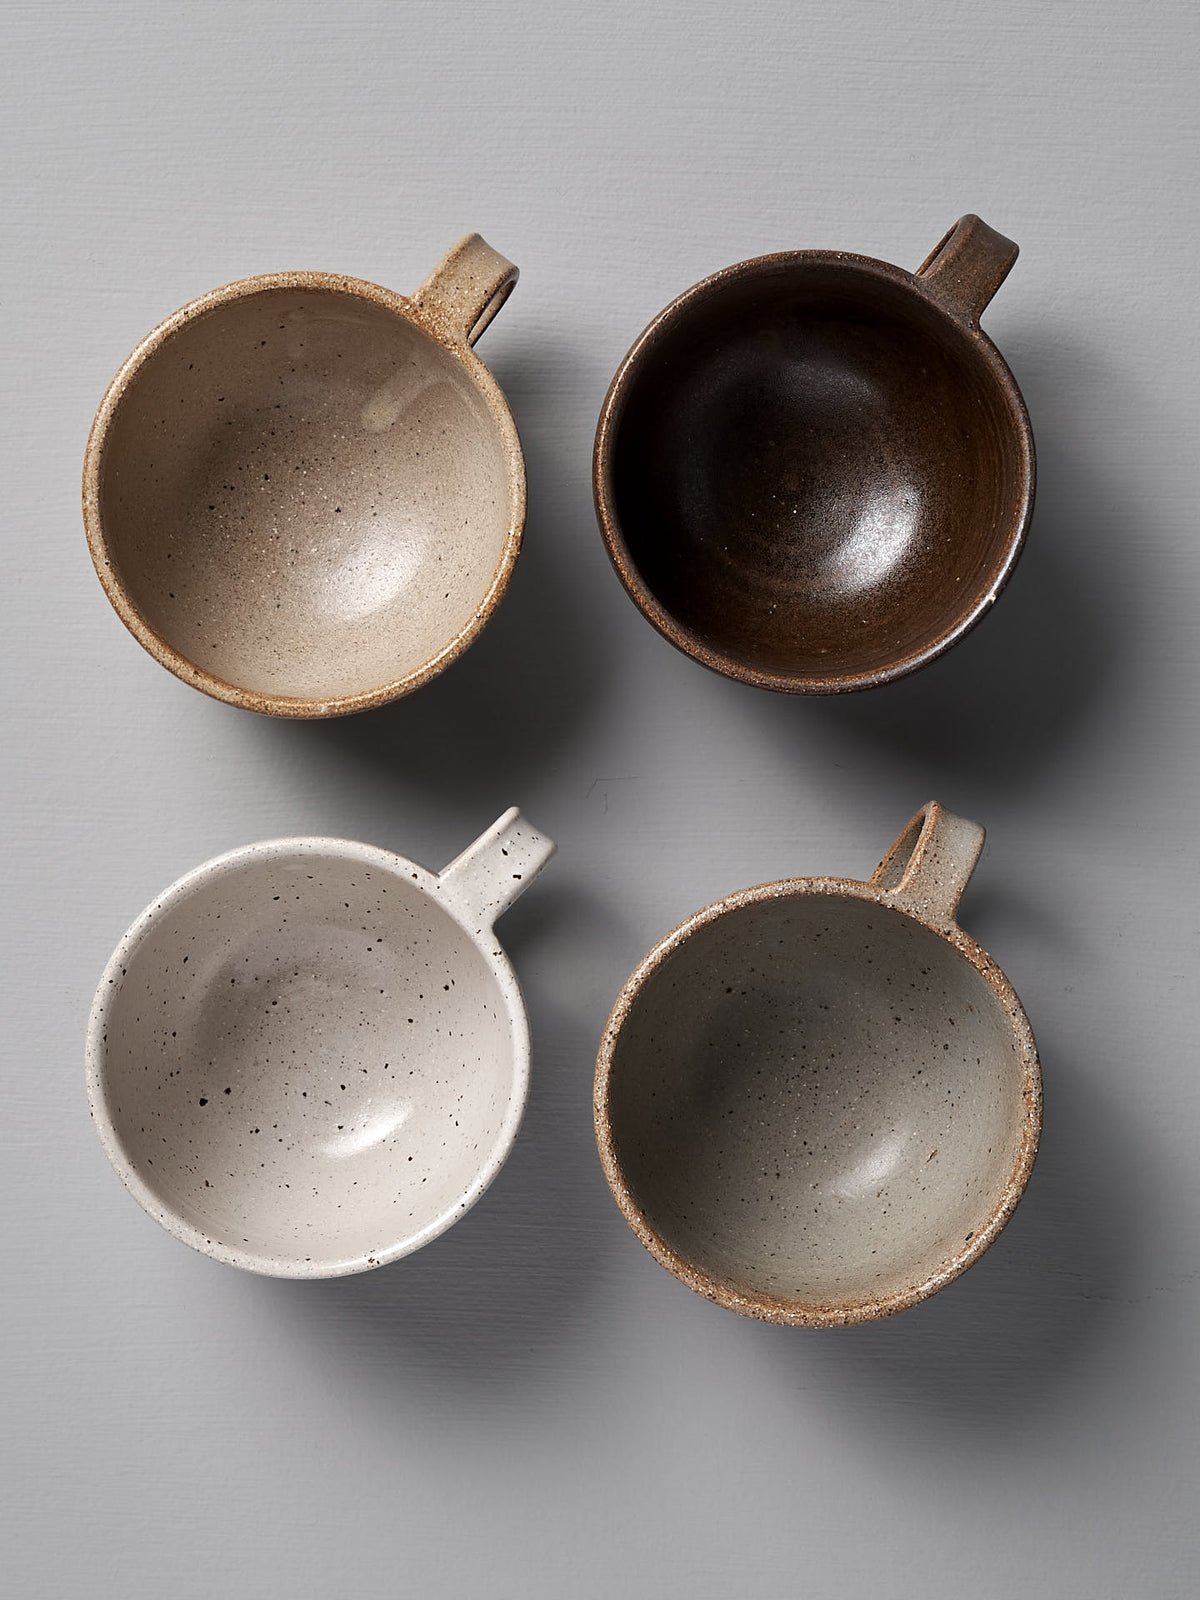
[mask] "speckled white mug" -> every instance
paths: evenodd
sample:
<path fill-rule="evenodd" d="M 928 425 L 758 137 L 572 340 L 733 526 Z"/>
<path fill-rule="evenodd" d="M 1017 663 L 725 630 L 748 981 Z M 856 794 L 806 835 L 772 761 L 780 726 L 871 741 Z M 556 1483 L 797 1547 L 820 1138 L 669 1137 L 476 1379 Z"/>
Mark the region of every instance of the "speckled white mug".
<path fill-rule="evenodd" d="M 869 882 L 824 878 L 785 880 L 748 889 L 707 907 L 666 937 L 637 968 L 617 1001 L 600 1049 L 594 1093 L 599 1150 L 614 1195 L 633 1231 L 661 1264 L 705 1297 L 748 1316 L 796 1326 L 846 1325 L 888 1315 L 931 1295 L 972 1264 L 1001 1232 L 1023 1191 L 1037 1151 L 1042 1083 L 1033 1035 L 1019 1000 L 1002 972 L 955 921 L 956 907 L 982 849 L 984 829 L 929 803 L 909 824 Z"/>
<path fill-rule="evenodd" d="M 341 839 L 301 838 L 257 843 L 210 860 L 169 887 L 134 923 L 111 956 L 93 1003 L 87 1038 L 87 1085 L 94 1123 L 112 1164 L 140 1205 L 175 1236 L 221 1261 L 275 1277 L 318 1278 L 363 1271 L 407 1255 L 449 1228 L 485 1191 L 511 1150 L 526 1104 L 529 1074 L 529 1030 L 521 992 L 492 925 L 544 867 L 555 847 L 513 808 L 438 875 L 382 849 Z"/>

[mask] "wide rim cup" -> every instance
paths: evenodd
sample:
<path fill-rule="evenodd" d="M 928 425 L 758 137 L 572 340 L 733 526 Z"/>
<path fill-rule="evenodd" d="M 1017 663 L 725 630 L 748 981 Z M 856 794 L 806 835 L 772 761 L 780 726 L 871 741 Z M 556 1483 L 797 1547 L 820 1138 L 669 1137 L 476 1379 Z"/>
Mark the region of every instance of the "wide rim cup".
<path fill-rule="evenodd" d="M 99 982 L 88 1019 L 85 1053 L 86 1084 L 91 1116 L 106 1155 L 127 1189 L 149 1215 L 177 1239 L 220 1262 L 265 1276 L 298 1279 L 331 1278 L 373 1269 L 411 1254 L 444 1233 L 481 1198 L 508 1159 L 520 1128 L 529 1096 L 531 1047 L 528 1016 L 516 974 L 489 923 L 482 927 L 441 876 L 391 851 L 356 841 L 329 837 L 301 836 L 256 842 L 224 853 L 185 873 L 158 896 L 136 918 L 113 951 Z M 512 1039 L 512 1087 L 509 1102 L 491 1151 L 466 1189 L 435 1219 L 417 1233 L 384 1247 L 328 1263 L 311 1263 L 297 1257 L 263 1255 L 215 1240 L 175 1212 L 143 1177 L 126 1155 L 111 1114 L 104 1070 L 105 1038 L 111 1008 L 130 958 L 163 914 L 187 900 L 194 890 L 215 877 L 231 875 L 252 861 L 293 857 L 332 857 L 356 862 L 416 884 L 462 928 L 486 960 L 504 998 Z"/>
<path fill-rule="evenodd" d="M 856 253 L 814 249 L 772 253 L 738 262 L 707 276 L 684 291 L 655 316 L 623 358 L 611 382 L 600 413 L 593 452 L 593 497 L 598 524 L 612 565 L 630 598 L 666 640 L 710 670 L 748 685 L 784 693 L 825 695 L 855 692 L 902 679 L 938 658 L 976 627 L 1004 590 L 1023 549 L 1033 510 L 1036 486 L 1036 458 L 1029 412 L 1013 375 L 1002 355 L 973 317 L 956 316 L 920 275 L 956 233 L 951 228 L 917 273 Z M 820 677 L 765 671 L 711 645 L 682 623 L 660 602 L 643 579 L 622 531 L 613 488 L 613 454 L 623 414 L 644 362 L 685 311 L 743 279 L 813 266 L 848 267 L 918 294 L 924 307 L 940 313 L 959 336 L 968 339 L 999 385 L 1009 407 L 1020 460 L 1020 487 L 1007 540 L 986 591 L 967 611 L 933 639 L 881 669 L 862 673 L 833 673 Z"/>
<path fill-rule="evenodd" d="M 283 271 L 238 279 L 190 301 L 158 325 L 137 345 L 110 383 L 93 421 L 85 451 L 82 486 L 83 518 L 91 558 L 106 595 L 129 631 L 159 663 L 185 682 L 216 699 L 259 713 L 288 718 L 329 718 L 375 708 L 405 696 L 434 678 L 462 655 L 490 619 L 507 588 L 522 545 L 527 509 L 526 477 L 521 443 L 509 405 L 496 379 L 470 346 L 502 302 L 502 293 L 470 328 L 457 332 L 449 320 L 421 307 L 419 301 L 363 279 L 325 272 Z M 264 694 L 227 682 L 187 658 L 152 627 L 125 587 L 108 549 L 100 502 L 102 461 L 108 430 L 125 391 L 145 364 L 183 327 L 225 305 L 264 292 L 295 289 L 348 294 L 372 302 L 414 324 L 462 364 L 481 393 L 502 438 L 506 460 L 509 501 L 508 531 L 502 554 L 487 592 L 470 618 L 436 655 L 408 674 L 354 694 L 324 698 Z M 465 239 L 444 260 L 448 261 L 469 242 Z"/>
<path fill-rule="evenodd" d="M 1031 1025 L 1010 981 L 978 942 L 962 930 L 954 920 L 919 911 L 903 894 L 862 881 L 827 876 L 773 881 L 733 893 L 701 909 L 670 932 L 641 961 L 624 986 L 608 1020 L 597 1058 L 593 1107 L 597 1143 L 602 1166 L 616 1202 L 634 1234 L 661 1265 L 701 1296 L 749 1318 L 790 1326 L 814 1328 L 852 1325 L 889 1317 L 928 1298 L 962 1274 L 984 1254 L 1006 1226 L 1022 1196 L 1034 1166 L 1041 1133 L 1043 1098 L 1039 1057 Z M 1002 1192 L 985 1225 L 934 1272 L 896 1293 L 841 1304 L 804 1303 L 771 1295 L 740 1293 L 695 1267 L 663 1238 L 635 1199 L 627 1183 L 612 1131 L 609 1108 L 612 1067 L 624 1025 L 644 988 L 674 951 L 699 931 L 732 912 L 757 903 L 813 895 L 836 896 L 870 903 L 899 913 L 941 937 L 989 983 L 1010 1021 L 1021 1058 L 1023 1119 L 1016 1159 Z"/>

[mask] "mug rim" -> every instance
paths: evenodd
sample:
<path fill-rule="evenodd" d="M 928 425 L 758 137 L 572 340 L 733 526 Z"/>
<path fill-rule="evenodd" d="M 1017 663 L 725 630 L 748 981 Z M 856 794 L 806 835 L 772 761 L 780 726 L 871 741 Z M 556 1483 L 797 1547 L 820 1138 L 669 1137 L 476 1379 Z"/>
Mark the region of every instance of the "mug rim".
<path fill-rule="evenodd" d="M 930 1297 L 968 1269 L 987 1251 L 1008 1223 L 1026 1188 L 1037 1155 L 1042 1123 L 1042 1079 L 1036 1042 L 1023 1005 L 1005 974 L 983 948 L 952 919 L 929 915 L 896 889 L 882 889 L 860 880 L 826 877 L 775 880 L 730 894 L 704 907 L 674 928 L 646 954 L 624 985 L 606 1024 L 597 1059 L 593 1103 L 595 1129 L 600 1159 L 613 1196 L 632 1231 L 657 1262 L 697 1294 L 743 1316 L 783 1325 L 814 1328 L 851 1325 L 889 1317 Z M 671 1246 L 650 1221 L 628 1188 L 612 1131 L 609 1104 L 613 1062 L 624 1026 L 643 988 L 675 951 L 698 932 L 729 914 L 756 903 L 817 895 L 863 901 L 901 914 L 946 941 L 989 984 L 1008 1017 L 1021 1059 L 1023 1118 L 1015 1160 L 1000 1197 L 983 1227 L 976 1229 L 971 1241 L 925 1278 L 894 1293 L 839 1303 L 813 1303 L 762 1293 L 741 1293 L 701 1270 Z"/>
<path fill-rule="evenodd" d="M 998 348 L 978 325 L 956 318 L 924 287 L 918 274 L 879 259 L 844 251 L 809 249 L 771 253 L 738 261 L 695 282 L 658 312 L 623 357 L 609 386 L 598 421 L 593 452 L 593 500 L 600 529 L 612 566 L 631 599 L 660 634 L 678 649 L 714 672 L 754 687 L 795 694 L 839 694 L 877 687 L 907 677 L 945 653 L 977 626 L 1006 587 L 1021 554 L 1032 517 L 1036 488 L 1036 454 L 1028 411 L 1016 380 Z M 1007 404 L 1020 463 L 1020 482 L 1008 538 L 984 595 L 951 626 L 920 647 L 875 671 L 822 676 L 782 673 L 754 667 L 706 641 L 679 621 L 659 600 L 646 583 L 626 541 L 615 503 L 612 462 L 616 436 L 644 357 L 667 329 L 694 303 L 715 294 L 741 279 L 809 266 L 850 267 L 918 295 L 922 304 L 957 331 L 996 380 Z"/>
<path fill-rule="evenodd" d="M 366 280 L 342 274 L 311 271 L 280 271 L 237 279 L 195 298 L 164 319 L 139 342 L 108 385 L 92 423 L 85 451 L 82 481 L 83 520 L 91 559 L 110 603 L 131 634 L 163 666 L 184 682 L 219 700 L 261 713 L 293 718 L 335 717 L 381 706 L 416 690 L 457 660 L 485 627 L 506 591 L 521 548 L 527 512 L 527 491 L 523 450 L 510 407 L 496 379 L 467 342 L 447 337 L 438 321 L 423 313 L 414 299 Z M 462 365 L 485 401 L 500 434 L 506 460 L 508 487 L 508 528 L 504 547 L 488 590 L 467 622 L 434 656 L 408 674 L 354 694 L 326 697 L 276 695 L 247 689 L 209 672 L 180 652 L 150 624 L 127 589 L 110 554 L 101 507 L 101 467 L 108 432 L 124 393 L 141 369 L 182 327 L 221 307 L 259 293 L 290 289 L 343 294 L 373 303 L 411 323 Z"/>
<path fill-rule="evenodd" d="M 453 895 L 444 891 L 439 875 L 389 850 L 357 841 L 321 836 L 296 836 L 254 842 L 217 855 L 184 873 L 145 906 L 123 934 L 105 965 L 90 1007 L 85 1046 L 85 1078 L 91 1116 L 105 1153 L 127 1189 L 150 1216 L 181 1242 L 223 1263 L 266 1276 L 299 1279 L 331 1278 L 373 1269 L 409 1255 L 438 1237 L 476 1204 L 494 1180 L 510 1155 L 523 1119 L 529 1095 L 531 1046 L 528 1016 L 515 971 L 491 926 L 475 929 Z M 130 958 L 163 913 L 175 908 L 211 879 L 233 874 L 255 860 L 320 857 L 359 862 L 415 884 L 456 924 L 485 959 L 504 999 L 510 1025 L 511 1090 L 508 1106 L 486 1160 L 480 1164 L 470 1185 L 426 1227 L 380 1250 L 348 1256 L 334 1262 L 314 1263 L 295 1256 L 266 1255 L 217 1241 L 184 1219 L 143 1177 L 139 1167 L 127 1158 L 110 1112 L 105 1062 L 107 1022 Z"/>

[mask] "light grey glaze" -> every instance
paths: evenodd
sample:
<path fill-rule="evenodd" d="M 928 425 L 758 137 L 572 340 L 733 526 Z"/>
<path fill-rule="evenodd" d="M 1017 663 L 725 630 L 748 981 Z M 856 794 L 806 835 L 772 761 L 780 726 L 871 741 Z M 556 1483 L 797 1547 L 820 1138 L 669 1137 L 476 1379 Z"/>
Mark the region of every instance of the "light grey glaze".
<path fill-rule="evenodd" d="M 767 884 L 710 907 L 658 946 L 627 985 L 602 1048 L 597 1085 L 597 1132 L 611 1183 L 634 1229 L 664 1264 L 701 1292 L 749 1314 L 798 1323 L 853 1322 L 910 1304 L 963 1269 L 999 1231 L 1019 1196 L 1036 1150 L 1041 1080 L 1028 1023 L 1006 979 L 949 919 L 982 844 L 982 830 L 931 805 L 912 821 L 870 884 L 816 879 Z"/>

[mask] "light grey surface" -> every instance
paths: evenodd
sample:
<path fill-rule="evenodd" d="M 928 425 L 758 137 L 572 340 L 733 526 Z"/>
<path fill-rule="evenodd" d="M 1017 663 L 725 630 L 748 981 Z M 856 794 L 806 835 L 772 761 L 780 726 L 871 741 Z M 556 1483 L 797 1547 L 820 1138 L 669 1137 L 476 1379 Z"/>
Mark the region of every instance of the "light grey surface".
<path fill-rule="evenodd" d="M 3 11 L 5 405 L 6 1059 L 0 1085 L 4 1571 L 15 1596 L 522 1596 L 1174 1596 L 1194 1593 L 1197 1573 L 1197 876 L 1194 863 L 1200 674 L 1197 629 L 1196 9 L 1193 5 L 665 3 L 658 5 L 5 3 Z M 723 892 L 792 872 L 867 874 L 915 808 L 931 796 L 989 825 L 989 844 L 961 914 L 1021 993 L 1042 1046 L 1048 1104 L 1042 1155 L 1021 1210 L 991 1254 L 942 1295 L 888 1323 L 815 1335 L 741 1321 L 694 1297 L 643 1252 L 611 1203 L 591 1141 L 591 1059 L 611 1001 L 638 957 L 676 921 Z M 522 283 L 478 348 L 510 396 L 527 451 L 532 515 L 514 586 L 482 640 L 442 679 L 391 710 L 325 726 L 276 724 L 207 700 L 164 673 L 123 631 L 93 578 L 79 525 L 78 476 L 86 430 L 106 382 L 138 337 L 191 296 L 246 273 L 298 266 L 343 271 L 411 291 L 448 244 L 473 227 L 522 266 Z M 374 1275 L 320 1285 L 259 1281 L 192 1254 L 142 1214 L 115 1179 L 87 1122 L 81 1040 L 93 984 L 121 931 L 158 889 L 217 850 L 292 831 L 361 837 L 438 867 L 511 801 L 559 841 L 561 856 L 502 926 L 532 1010 L 535 1082 L 527 1125 L 502 1179 L 465 1221 L 417 1257 Z M 913 266 L 967 209 L 1018 239 L 1022 258 L 984 319 L 1026 391 L 1040 448 L 1040 499 L 1026 557 L 996 612 L 964 645 L 910 683 L 835 704 L 776 699 L 708 675 L 657 638 L 611 576 L 592 518 L 588 474 L 593 423 L 615 363 L 652 313 L 696 277 L 741 257 L 799 245 L 850 248 Z"/>

